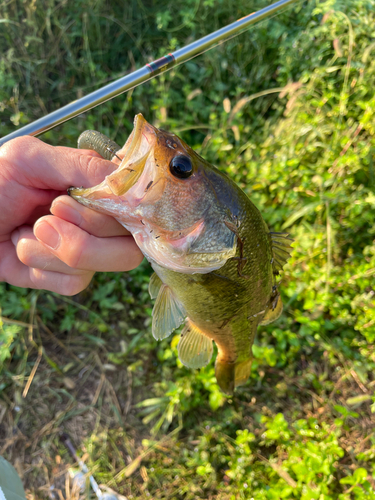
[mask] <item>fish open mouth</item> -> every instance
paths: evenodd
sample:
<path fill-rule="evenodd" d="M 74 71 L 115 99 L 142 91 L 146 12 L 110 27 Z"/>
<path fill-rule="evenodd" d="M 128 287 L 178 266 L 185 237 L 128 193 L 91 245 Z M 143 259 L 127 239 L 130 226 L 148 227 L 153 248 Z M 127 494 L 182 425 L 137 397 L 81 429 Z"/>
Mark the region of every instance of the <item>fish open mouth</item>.
<path fill-rule="evenodd" d="M 132 189 L 132 196 L 129 197 L 133 205 L 144 197 L 146 187 L 153 175 L 154 165 L 154 161 L 149 161 L 156 139 L 156 132 L 153 126 L 148 123 L 141 114 L 135 116 L 134 124 L 134 128 L 122 149 L 116 153 L 121 158 L 121 162 L 117 169 L 106 177 L 102 183 L 94 187 L 88 188 L 69 188 L 68 194 L 81 203 L 92 208 L 99 208 L 99 200 L 125 196 Z"/>
<path fill-rule="evenodd" d="M 133 130 L 123 148 L 115 154 L 122 159 L 117 169 L 107 176 L 99 185 L 88 188 L 70 188 L 69 194 L 80 203 L 92 209 L 113 217 L 131 232 L 137 244 L 150 262 L 155 262 L 168 269 L 185 273 L 208 273 L 223 266 L 227 260 L 236 254 L 236 240 L 232 232 L 223 224 L 219 230 L 219 242 L 214 243 L 207 229 L 210 220 L 208 214 L 211 205 L 203 203 L 205 210 L 200 207 L 202 200 L 197 200 L 196 185 L 202 178 L 191 176 L 192 185 L 184 178 L 170 172 L 171 158 L 180 157 L 185 158 L 189 153 L 178 137 L 155 128 L 146 121 L 140 113 L 135 118 Z M 214 225 L 218 221 L 214 217 Z"/>

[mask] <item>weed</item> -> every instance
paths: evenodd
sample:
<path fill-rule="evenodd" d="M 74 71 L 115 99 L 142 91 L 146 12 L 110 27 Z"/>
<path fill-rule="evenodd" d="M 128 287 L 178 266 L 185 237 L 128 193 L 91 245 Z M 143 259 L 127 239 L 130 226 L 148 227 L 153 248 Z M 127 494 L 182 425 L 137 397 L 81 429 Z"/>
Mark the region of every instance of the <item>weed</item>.
<path fill-rule="evenodd" d="M 374 42 L 375 4 L 373 0 L 315 0 L 301 3 L 223 45 L 44 135 L 43 140 L 55 145 L 74 146 L 81 131 L 94 127 L 121 143 L 130 131 L 133 115 L 141 111 L 150 122 L 181 135 L 197 151 L 235 179 L 257 205 L 272 231 L 290 230 L 296 242 L 280 288 L 285 306 L 281 318 L 258 331 L 250 381 L 231 398 L 223 395 L 215 383 L 213 362 L 200 371 L 187 370 L 178 360 L 176 350 L 178 335 L 157 344 L 150 331 L 152 303 L 147 292 L 150 270 L 146 263 L 128 274 L 98 273 L 88 289 L 71 299 L 47 292 L 34 292 L 0 284 L 0 296 L 3 324 L 0 334 L 0 452 L 17 467 L 31 496 L 47 499 L 51 486 L 64 493 L 66 472 L 72 461 L 57 439 L 61 430 L 68 432 L 97 480 L 132 499 L 286 499 L 353 500 L 375 497 L 374 376 L 375 177 L 373 159 L 375 149 Z M 257 9 L 266 2 L 180 1 L 158 3 L 85 1 L 67 2 L 47 1 L 22 3 L 6 2 L 0 7 L 1 23 L 0 97 L 2 134 L 63 105 L 114 78 Z"/>

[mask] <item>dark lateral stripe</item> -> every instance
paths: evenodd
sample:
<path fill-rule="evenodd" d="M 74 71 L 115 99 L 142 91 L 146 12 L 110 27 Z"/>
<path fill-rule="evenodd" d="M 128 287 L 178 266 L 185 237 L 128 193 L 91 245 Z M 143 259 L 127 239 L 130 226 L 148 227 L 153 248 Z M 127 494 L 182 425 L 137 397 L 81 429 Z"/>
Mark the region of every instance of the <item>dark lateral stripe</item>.
<path fill-rule="evenodd" d="M 146 65 L 152 74 L 155 75 L 161 73 L 175 64 L 175 59 L 173 55 L 174 54 L 169 53 L 169 54 L 158 59 Z"/>

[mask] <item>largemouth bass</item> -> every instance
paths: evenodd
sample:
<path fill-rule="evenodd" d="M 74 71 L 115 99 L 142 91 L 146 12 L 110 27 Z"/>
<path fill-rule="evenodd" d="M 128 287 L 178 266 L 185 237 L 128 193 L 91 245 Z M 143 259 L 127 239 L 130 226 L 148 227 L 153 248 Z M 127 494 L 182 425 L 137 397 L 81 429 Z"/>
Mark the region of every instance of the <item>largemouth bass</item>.
<path fill-rule="evenodd" d="M 226 175 L 202 158 L 177 136 L 153 127 L 139 113 L 135 118 L 134 129 L 122 149 L 100 133 L 86 130 L 79 138 L 79 147 L 95 150 L 108 159 L 118 157 L 121 161 L 117 169 L 105 178 L 100 185 L 90 188 L 71 188 L 68 193 L 80 203 L 102 213 L 111 215 L 130 231 L 155 272 L 151 278 L 149 289 L 151 297 L 156 299 L 153 310 L 152 333 L 157 340 L 164 339 L 185 322 L 178 346 L 179 358 L 184 365 L 193 368 L 203 367 L 209 362 L 213 352 L 213 340 L 218 348 L 215 371 L 218 384 L 225 393 L 231 394 L 236 387 L 245 383 L 250 375 L 253 343 L 258 325 L 268 324 L 279 317 L 283 309 L 276 278 L 292 251 L 288 234 L 270 232 L 259 211 L 242 190 Z"/>

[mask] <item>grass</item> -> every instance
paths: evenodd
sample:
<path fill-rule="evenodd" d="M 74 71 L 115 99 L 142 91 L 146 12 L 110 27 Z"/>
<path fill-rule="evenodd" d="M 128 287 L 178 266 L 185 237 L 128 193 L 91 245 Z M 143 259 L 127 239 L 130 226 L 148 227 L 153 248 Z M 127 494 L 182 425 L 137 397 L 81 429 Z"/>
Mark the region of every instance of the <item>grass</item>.
<path fill-rule="evenodd" d="M 285 311 L 278 321 L 258 330 L 251 379 L 232 399 L 221 394 L 215 382 L 213 364 L 199 371 L 189 371 L 176 359 L 178 335 L 158 343 L 151 337 L 151 302 L 147 291 L 150 269 L 146 263 L 128 274 L 98 273 L 88 289 L 72 298 L 0 285 L 0 301 L 3 319 L 0 341 L 0 453 L 13 463 L 23 479 L 29 498 L 50 498 L 50 487 L 68 499 L 67 473 L 74 464 L 58 437 L 67 431 L 96 480 L 130 499 L 281 499 L 358 500 L 375 498 L 374 368 L 375 310 L 374 292 L 375 260 L 375 175 L 373 159 L 375 150 L 374 41 L 375 4 L 373 0 L 313 0 L 304 2 L 243 35 L 42 136 L 48 143 L 74 146 L 81 130 L 95 127 L 119 142 L 126 140 L 135 113 L 142 112 L 150 122 L 177 133 L 207 159 L 229 173 L 258 206 L 272 231 L 289 230 L 296 240 L 293 255 L 281 279 Z M 13 1 L 0 6 L 1 25 L 0 96 L 2 135 L 100 86 L 115 77 L 263 6 L 265 2 L 186 1 L 182 2 L 73 2 L 42 1 L 19 4 Z"/>

